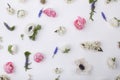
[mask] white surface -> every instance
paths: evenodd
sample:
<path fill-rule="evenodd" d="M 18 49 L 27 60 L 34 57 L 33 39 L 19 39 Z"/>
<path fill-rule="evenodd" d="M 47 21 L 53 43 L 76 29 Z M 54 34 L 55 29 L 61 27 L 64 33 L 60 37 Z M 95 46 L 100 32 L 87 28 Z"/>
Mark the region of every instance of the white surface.
<path fill-rule="evenodd" d="M 76 1 L 72 4 L 67 5 L 64 1 L 65 0 L 47 0 L 47 4 L 44 5 L 40 4 L 40 0 L 29 0 L 25 3 L 20 3 L 16 0 L 0 0 L 0 6 L 1 4 L 0 11 L 0 36 L 2 36 L 4 42 L 0 44 L 4 46 L 4 48 L 0 50 L 0 75 L 2 74 L 6 74 L 3 69 L 3 65 L 7 62 L 10 61 L 14 62 L 15 66 L 15 73 L 9 75 L 11 78 L 11 80 L 27 80 L 29 74 L 33 75 L 32 76 L 33 80 L 54 80 L 54 78 L 58 76 L 57 75 L 53 73 L 54 68 L 59 67 L 63 68 L 65 70 L 64 71 L 61 75 L 61 76 L 60 80 L 96 80 L 103 77 L 108 78 L 108 80 L 114 80 L 115 76 L 119 75 L 120 69 L 120 49 L 118 49 L 117 44 L 117 43 L 120 39 L 120 28 L 112 28 L 109 24 L 105 22 L 101 16 L 101 12 L 103 11 L 106 15 L 108 19 L 113 17 L 117 17 L 120 18 L 120 0 L 118 3 L 114 3 L 114 2 L 107 5 L 104 2 L 104 0 L 98 0 L 97 4 L 96 5 L 96 12 L 94 16 L 94 21 L 89 21 L 90 6 L 88 2 L 88 0 L 74 0 Z M 20 34 L 24 33 L 24 28 L 30 23 L 40 24 L 42 25 L 42 29 L 39 33 L 36 41 L 31 41 L 25 34 L 24 40 L 21 40 Z M 93 69 L 90 75 L 80 75 L 76 74 L 75 69 L 76 71 L 76 66 L 73 62 L 77 59 L 81 58 L 83 57 L 87 60 L 89 64 L 93 65 Z M 93 40 L 97 40 L 102 42 L 102 47 L 104 51 L 103 53 L 94 53 L 90 51 L 86 51 L 81 48 L 80 47 L 80 43 L 86 41 L 95 41 Z M 22 9 L 26 10 L 29 13 L 26 17 L 22 19 L 18 19 L 16 15 L 11 16 L 7 14 L 6 10 L 7 6 L 7 2 L 8 3 L 14 8 L 17 10 Z M 72 48 L 72 51 L 68 54 L 63 54 L 60 52 L 52 59 L 53 52 L 56 46 L 61 46 L 65 44 L 70 44 Z M 40 19 L 39 17 L 38 19 L 38 13 L 41 8 L 53 8 L 57 13 L 57 17 L 55 18 L 50 18 L 43 14 Z M 83 30 L 79 31 L 74 27 L 73 22 L 77 17 L 78 16 L 80 16 L 86 18 L 87 22 L 86 26 Z M 114 70 L 110 70 L 106 64 L 107 57 L 110 57 L 114 56 L 118 58 L 118 64 L 119 62 L 117 69 Z M 24 63 L 25 61 L 24 52 L 28 50 L 33 54 L 30 57 L 30 62 L 32 62 L 31 66 L 30 66 L 32 69 L 25 72 L 24 67 Z M 41 52 L 45 55 L 45 59 L 42 63 L 37 63 L 33 61 L 33 55 L 37 52 Z M 54 30 L 61 25 L 66 27 L 67 29 L 67 34 L 61 37 L 54 33 Z M 16 44 L 18 47 L 18 53 L 14 55 L 9 54 L 7 50 L 7 46 L 10 44 Z M 16 25 L 16 30 L 12 32 L 8 31 L 3 24 L 3 21 L 7 22 L 10 25 Z"/>

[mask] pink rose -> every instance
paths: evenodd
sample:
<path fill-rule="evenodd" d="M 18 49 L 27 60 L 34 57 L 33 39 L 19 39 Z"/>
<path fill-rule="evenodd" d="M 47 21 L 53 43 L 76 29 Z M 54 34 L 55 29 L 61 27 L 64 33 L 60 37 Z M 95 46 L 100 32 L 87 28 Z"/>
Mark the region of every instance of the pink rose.
<path fill-rule="evenodd" d="M 44 59 L 44 56 L 40 53 L 39 52 L 35 54 L 34 57 L 34 61 L 39 63 L 40 62 Z"/>
<path fill-rule="evenodd" d="M 50 8 L 46 8 L 48 9 L 43 10 L 43 13 L 50 17 L 56 17 L 56 12 Z"/>
<path fill-rule="evenodd" d="M 13 73 L 14 69 L 14 66 L 12 62 L 7 62 L 4 66 L 4 68 L 5 72 L 9 74 L 12 73 Z"/>
<path fill-rule="evenodd" d="M 83 29 L 85 25 L 86 21 L 84 18 L 78 17 L 79 18 L 74 21 L 74 26 L 79 30 Z"/>

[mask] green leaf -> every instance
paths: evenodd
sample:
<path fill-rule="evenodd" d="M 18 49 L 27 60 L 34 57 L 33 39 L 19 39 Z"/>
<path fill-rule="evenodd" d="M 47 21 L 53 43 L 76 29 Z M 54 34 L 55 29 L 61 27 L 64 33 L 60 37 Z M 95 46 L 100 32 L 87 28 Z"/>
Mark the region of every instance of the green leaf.
<path fill-rule="evenodd" d="M 89 0 L 89 4 L 90 3 L 94 2 L 94 0 Z"/>
<path fill-rule="evenodd" d="M 37 25 L 34 29 L 34 32 L 32 36 L 29 36 L 29 38 L 33 40 L 34 42 L 36 38 L 37 33 L 38 35 L 38 29 L 39 31 L 41 29 L 41 25 Z"/>
<path fill-rule="evenodd" d="M 27 51 L 24 53 L 27 58 L 31 53 L 28 51 Z"/>

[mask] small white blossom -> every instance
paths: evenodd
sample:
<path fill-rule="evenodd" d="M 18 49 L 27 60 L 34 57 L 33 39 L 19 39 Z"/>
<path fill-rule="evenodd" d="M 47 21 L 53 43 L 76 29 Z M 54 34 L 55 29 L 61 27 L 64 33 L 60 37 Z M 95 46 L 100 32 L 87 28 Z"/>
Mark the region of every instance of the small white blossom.
<path fill-rule="evenodd" d="M 0 75 L 0 80 L 10 80 L 10 78 L 6 75 Z"/>
<path fill-rule="evenodd" d="M 82 42 L 81 47 L 88 50 L 92 50 L 96 51 L 103 52 L 102 48 L 101 47 L 100 48 L 101 44 L 99 41 L 89 42 L 88 41 L 83 43 Z"/>
<path fill-rule="evenodd" d="M 32 36 L 34 32 L 35 24 L 31 23 L 32 24 L 28 24 L 26 28 L 25 26 L 25 32 L 28 36 Z"/>
<path fill-rule="evenodd" d="M 62 53 L 69 53 L 71 49 L 70 46 L 71 45 L 65 45 L 60 48 L 60 49 Z"/>
<path fill-rule="evenodd" d="M 9 53 L 13 54 L 17 53 L 17 46 L 15 45 L 9 45 L 8 48 Z"/>
<path fill-rule="evenodd" d="M 67 2 L 68 4 L 73 2 L 75 0 L 65 0 L 66 4 Z"/>
<path fill-rule="evenodd" d="M 119 21 L 114 18 L 113 18 L 109 20 L 109 24 L 114 27 L 119 27 L 120 26 Z"/>
<path fill-rule="evenodd" d="M 112 58 L 108 58 L 107 63 L 109 68 L 114 69 L 116 68 L 116 58 L 114 57 L 110 57 Z"/>
<path fill-rule="evenodd" d="M 92 66 L 89 64 L 88 63 L 84 58 L 83 58 L 76 60 L 75 63 L 77 66 L 76 72 L 80 74 L 86 74 L 90 73 L 91 69 L 92 71 Z"/>
<path fill-rule="evenodd" d="M 54 72 L 57 74 L 59 74 L 63 72 L 63 69 L 61 68 L 55 68 Z"/>
<path fill-rule="evenodd" d="M 7 10 L 8 14 L 12 15 L 15 14 L 15 9 L 13 9 L 8 3 L 8 7 Z"/>
<path fill-rule="evenodd" d="M 24 10 L 18 10 L 17 12 L 17 16 L 18 18 L 22 18 L 26 16 L 26 11 Z"/>
<path fill-rule="evenodd" d="M 66 28 L 61 26 L 56 30 L 53 32 L 59 33 L 57 34 L 61 36 L 64 35 L 66 32 Z"/>
<path fill-rule="evenodd" d="M 118 75 L 115 80 L 120 80 L 120 75 Z"/>

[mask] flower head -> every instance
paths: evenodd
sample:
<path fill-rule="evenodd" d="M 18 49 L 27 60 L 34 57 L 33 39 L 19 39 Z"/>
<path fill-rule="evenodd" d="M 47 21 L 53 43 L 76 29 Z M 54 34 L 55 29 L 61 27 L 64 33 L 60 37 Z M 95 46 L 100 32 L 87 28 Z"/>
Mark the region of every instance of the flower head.
<path fill-rule="evenodd" d="M 10 74 L 14 72 L 14 64 L 12 62 L 8 62 L 4 65 L 4 69 L 6 73 Z"/>
<path fill-rule="evenodd" d="M 114 57 L 110 57 L 109 59 L 108 57 L 107 63 L 109 68 L 114 69 L 116 68 L 116 58 Z"/>
<path fill-rule="evenodd" d="M 103 51 L 101 47 L 101 43 L 98 41 L 90 42 L 89 41 L 82 43 L 81 46 L 83 49 L 91 50 L 100 52 L 104 52 Z"/>
<path fill-rule="evenodd" d="M 120 80 L 120 73 L 116 78 L 115 80 Z"/>
<path fill-rule="evenodd" d="M 7 4 L 8 6 L 7 10 L 8 14 L 12 15 L 15 14 L 15 10 L 9 5 L 11 4 Z"/>
<path fill-rule="evenodd" d="M 43 61 L 44 57 L 43 54 L 42 54 L 39 52 L 35 54 L 34 57 L 34 61 L 38 63 L 42 61 Z"/>
<path fill-rule="evenodd" d="M 48 9 L 43 10 L 43 13 L 47 15 L 49 17 L 56 17 L 56 12 L 52 9 L 50 8 L 46 8 Z"/>
<path fill-rule="evenodd" d="M 10 80 L 10 78 L 6 75 L 0 75 L 0 80 Z"/>
<path fill-rule="evenodd" d="M 8 48 L 8 52 L 11 54 L 13 54 L 17 52 L 17 46 L 15 45 L 9 45 Z"/>
<path fill-rule="evenodd" d="M 74 25 L 78 30 L 82 30 L 84 28 L 86 21 L 84 18 L 80 17 L 77 17 L 79 18 L 74 21 Z"/>
<path fill-rule="evenodd" d="M 62 53 L 69 53 L 71 49 L 70 46 L 71 45 L 65 45 L 60 48 L 60 49 Z"/>
<path fill-rule="evenodd" d="M 34 32 L 35 25 L 32 23 L 30 25 L 29 23 L 25 29 L 25 33 L 29 36 L 32 36 Z"/>
<path fill-rule="evenodd" d="M 26 16 L 26 11 L 24 10 L 18 10 L 17 12 L 17 16 L 18 18 L 22 18 Z"/>
<path fill-rule="evenodd" d="M 61 26 L 56 30 L 53 32 L 58 33 L 58 35 L 62 36 L 63 35 L 66 33 L 66 28 Z"/>
<path fill-rule="evenodd" d="M 109 24 L 114 27 L 119 27 L 120 25 L 120 20 L 117 19 L 117 18 L 113 18 L 109 20 Z"/>
<path fill-rule="evenodd" d="M 81 74 L 87 74 L 91 71 L 92 67 L 92 66 L 87 63 L 89 62 L 86 62 L 84 58 L 82 58 L 80 59 L 75 61 L 75 63 L 77 66 L 77 72 Z"/>

